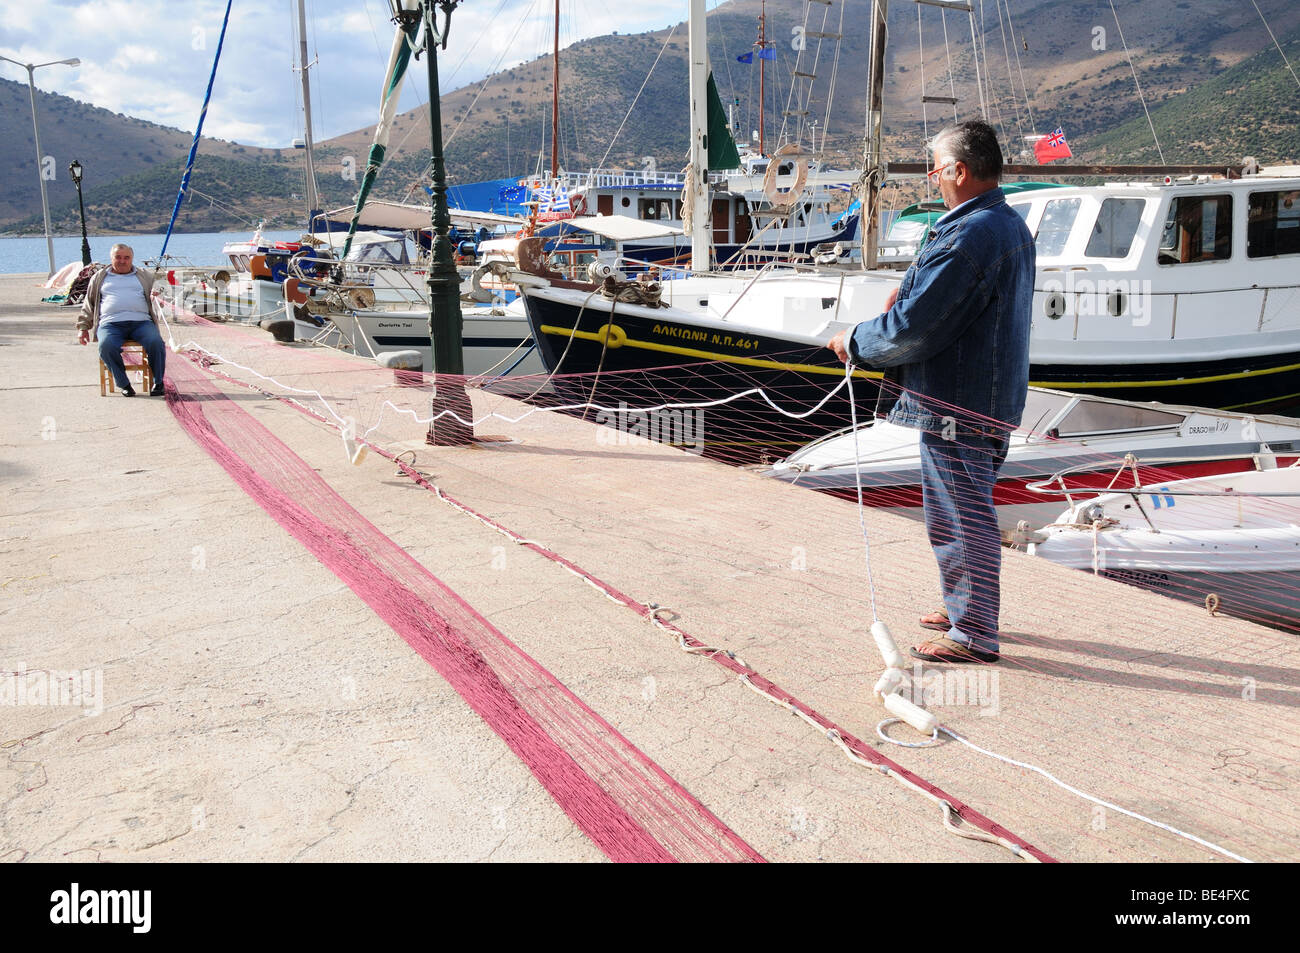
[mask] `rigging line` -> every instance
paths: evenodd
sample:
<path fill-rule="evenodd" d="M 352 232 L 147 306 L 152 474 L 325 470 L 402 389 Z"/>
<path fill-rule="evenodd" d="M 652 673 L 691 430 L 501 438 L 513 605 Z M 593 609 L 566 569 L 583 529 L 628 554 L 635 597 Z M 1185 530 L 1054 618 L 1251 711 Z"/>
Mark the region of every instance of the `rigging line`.
<path fill-rule="evenodd" d="M 922 5 L 918 3 L 916 7 L 918 18 L 918 45 L 921 79 L 921 105 L 923 129 L 923 149 L 928 147 L 930 140 L 928 132 L 928 113 L 925 100 L 926 91 L 925 68 L 925 59 L 923 39 L 922 12 Z M 925 191 L 927 200 L 932 199 L 932 191 L 931 176 L 925 176 Z"/>
<path fill-rule="evenodd" d="M 844 30 L 844 0 L 841 0 L 839 24 L 837 29 L 841 37 L 841 41 L 837 42 L 832 63 L 830 79 L 828 85 L 827 98 L 823 122 L 823 152 L 825 144 L 826 135 L 830 128 L 833 100 L 838 78 L 838 67 Z"/>
<path fill-rule="evenodd" d="M 465 112 L 444 143 L 444 148 L 450 145 L 464 124 L 472 114 L 476 104 L 498 72 L 499 67 L 506 53 L 513 45 L 514 35 L 510 41 L 505 45 L 485 77 L 474 97 Z M 452 72 L 453 77 L 475 49 L 484 34 L 479 34 L 464 55 Z M 502 0 L 493 16 L 493 23 L 498 19 L 509 0 Z M 516 35 L 523 22 L 522 18 L 516 28 Z"/>
<path fill-rule="evenodd" d="M 777 136 L 777 142 L 785 142 L 786 130 L 789 124 L 790 114 L 798 103 L 795 99 L 797 80 L 792 82 L 785 101 L 785 107 L 782 112 L 781 121 Z M 805 41 L 805 49 L 797 50 L 795 63 L 793 68 L 795 72 L 799 71 L 801 62 L 807 50 Z M 811 9 L 806 0 L 804 4 L 804 20 L 802 25 L 806 34 L 808 23 L 808 16 Z"/>
<path fill-rule="evenodd" d="M 731 57 L 727 48 L 725 35 L 722 30 L 718 30 L 716 35 L 723 52 L 722 60 L 726 67 L 726 76 L 728 88 L 732 102 L 737 100 L 735 83 L 731 65 Z M 716 13 L 718 5 L 725 0 L 714 0 L 713 10 L 708 13 Z M 718 78 L 715 77 L 715 84 Z"/>
<path fill-rule="evenodd" d="M 991 111 L 993 117 L 992 122 L 1000 131 L 999 136 L 999 141 L 1010 141 L 1001 110 L 1002 94 L 995 95 L 992 72 L 987 51 L 987 38 L 989 33 L 984 4 L 984 0 L 980 0 L 980 44 L 984 65 L 984 79 Z"/>
<path fill-rule="evenodd" d="M 386 57 L 383 50 L 374 24 L 369 1 L 363 5 L 367 20 L 375 46 L 376 52 L 383 62 L 386 62 Z"/>
<path fill-rule="evenodd" d="M 800 108 L 810 115 L 813 98 L 813 89 L 815 78 L 808 80 L 806 94 Z M 816 75 L 821 64 L 821 53 L 824 40 L 819 38 L 816 52 L 810 72 Z M 828 5 L 824 11 L 821 32 L 826 33 L 831 10 Z M 804 135 L 808 121 L 802 114 L 799 118 L 800 138 Z M 836 40 L 834 47 L 837 55 L 840 41 Z M 816 145 L 813 141 L 814 152 Z M 795 85 L 792 81 L 792 90 Z"/>
<path fill-rule="evenodd" d="M 950 88 L 950 96 L 954 101 L 952 105 L 954 124 L 958 121 L 957 98 L 955 84 L 955 73 L 952 63 L 946 20 L 946 8 L 941 8 L 941 21 L 943 30 L 946 66 Z"/>
<path fill-rule="evenodd" d="M 1117 28 L 1142 106 L 1162 165 L 1166 161 L 1152 120 L 1146 102 L 1136 71 L 1131 54 L 1128 48 L 1113 1 L 1108 0 Z"/>
<path fill-rule="evenodd" d="M 1255 0 L 1251 0 L 1253 6 L 1260 17 L 1269 35 L 1282 58 L 1287 69 L 1296 81 L 1298 87 L 1300 84 L 1300 79 L 1292 67 L 1271 28 Z"/>
<path fill-rule="evenodd" d="M 1012 41 L 1011 45 L 1015 55 L 1018 73 L 1020 77 L 1021 86 L 1024 96 L 1028 120 L 1031 134 L 1036 133 L 1036 123 L 1032 114 L 1032 106 L 1024 76 L 1024 72 L 1020 56 L 1020 48 L 1015 42 L 1015 33 L 1010 6 L 1010 0 L 1003 0 L 1006 6 L 1007 22 L 1012 34 Z"/>
<path fill-rule="evenodd" d="M 1019 136 L 1022 142 L 1025 134 L 1024 127 L 1020 111 L 1018 98 L 1015 94 L 1014 78 L 1012 74 L 1010 52 L 1007 37 L 1007 26 L 1003 19 L 1002 0 L 994 0 L 998 14 L 1006 64 L 1009 88 L 1011 93 L 1011 99 L 1015 113 L 1015 121 Z"/>
<path fill-rule="evenodd" d="M 650 80 L 664 52 L 672 39 L 679 24 L 675 24 L 669 31 L 659 52 L 651 66 L 646 77 L 610 141 L 609 145 L 596 168 L 605 168 L 605 164 L 624 127 Z"/>
<path fill-rule="evenodd" d="M 968 17 L 971 34 L 975 75 L 975 83 L 980 104 L 981 117 L 986 123 L 989 119 L 988 107 L 985 98 L 985 93 L 980 71 L 979 42 L 976 29 L 974 7 L 972 6 L 969 11 Z"/>

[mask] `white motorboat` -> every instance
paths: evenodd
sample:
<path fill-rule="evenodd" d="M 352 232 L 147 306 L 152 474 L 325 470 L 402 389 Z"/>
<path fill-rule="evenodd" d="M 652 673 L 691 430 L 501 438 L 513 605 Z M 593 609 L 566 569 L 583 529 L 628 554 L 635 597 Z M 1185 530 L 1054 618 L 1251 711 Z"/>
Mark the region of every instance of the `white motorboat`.
<path fill-rule="evenodd" d="M 1140 480 L 1177 479 L 1253 469 L 1254 454 L 1266 449 L 1290 459 L 1300 456 L 1300 420 L 1270 416 L 1253 417 L 1235 413 L 1169 405 L 1142 404 L 1031 387 L 1022 425 L 1010 433 L 1010 448 L 993 493 L 1001 529 L 1011 532 L 1022 520 L 1037 526 L 1054 518 L 1066 498 L 1062 493 L 1032 492 L 1027 485 L 1068 469 L 1072 471 L 1064 487 L 1102 489 L 1121 471 L 1128 477 L 1135 468 Z M 830 435 L 761 471 L 765 476 L 855 500 L 860 472 L 864 503 L 921 518 L 919 431 L 876 420 L 859 428 Z"/>
<path fill-rule="evenodd" d="M 1075 502 L 1050 525 L 1036 532 L 1027 552 L 1068 567 L 1084 570 L 1199 604 L 1216 611 L 1300 633 L 1300 464 L 1277 467 L 1273 455 L 1259 455 L 1257 469 L 1214 476 L 1139 485 Z"/>

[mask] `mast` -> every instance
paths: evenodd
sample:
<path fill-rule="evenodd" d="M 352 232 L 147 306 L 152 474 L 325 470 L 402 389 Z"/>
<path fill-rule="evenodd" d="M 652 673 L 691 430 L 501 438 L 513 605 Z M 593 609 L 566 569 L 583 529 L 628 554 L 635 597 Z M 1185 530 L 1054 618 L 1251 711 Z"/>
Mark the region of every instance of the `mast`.
<path fill-rule="evenodd" d="M 759 154 L 766 156 L 765 143 L 765 59 L 761 53 L 766 49 L 765 28 L 765 4 L 766 0 L 762 0 L 761 10 L 759 20 L 759 31 L 757 45 L 759 52 L 760 75 L 759 122 Z"/>
<path fill-rule="evenodd" d="M 711 245 L 708 192 L 707 97 L 708 58 L 704 0 L 690 0 L 688 23 L 689 92 L 690 110 L 690 142 L 689 165 L 692 174 L 688 178 L 690 192 L 689 199 L 691 212 L 690 225 L 692 256 L 692 271 L 698 273 L 706 272 L 710 267 Z"/>
<path fill-rule="evenodd" d="M 312 228 L 312 217 L 320 211 L 314 167 L 313 142 L 311 119 L 308 49 L 306 33 L 305 0 L 297 0 L 299 47 L 304 117 L 305 167 L 307 211 L 307 228 L 309 232 Z"/>
<path fill-rule="evenodd" d="M 556 0 L 555 5 L 553 51 L 553 94 L 551 175 L 558 183 L 558 97 L 559 75 L 559 39 L 560 17 L 560 0 Z"/>
<path fill-rule="evenodd" d="M 879 195 L 883 174 L 882 155 L 882 117 L 887 10 L 889 0 L 873 0 L 871 24 L 867 106 L 864 140 L 863 172 L 860 180 L 862 261 L 863 268 L 869 270 L 877 267 L 879 207 Z"/>

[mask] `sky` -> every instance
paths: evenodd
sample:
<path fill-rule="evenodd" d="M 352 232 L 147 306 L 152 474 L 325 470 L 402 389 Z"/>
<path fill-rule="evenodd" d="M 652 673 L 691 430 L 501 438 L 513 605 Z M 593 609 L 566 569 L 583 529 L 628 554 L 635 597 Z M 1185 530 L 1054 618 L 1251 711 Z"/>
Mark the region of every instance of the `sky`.
<path fill-rule="evenodd" d="M 150 0 L 17 0 L 6 3 L 0 23 L 0 54 L 28 64 L 79 57 L 80 67 L 48 66 L 35 71 L 36 87 L 139 118 L 186 130 L 195 127 L 220 33 L 225 0 L 194 0 L 181 4 Z M 283 148 L 302 135 L 301 88 L 296 71 L 296 0 L 235 0 L 203 134 L 248 145 Z M 386 0 L 306 0 L 309 57 L 318 60 L 311 70 L 314 139 L 322 140 L 374 123 L 393 30 Z M 463 0 L 452 16 L 448 48 L 439 54 L 440 84 L 445 92 L 480 80 L 486 75 L 532 59 L 551 50 L 554 11 L 553 0 Z M 641 0 L 621 5 L 604 0 L 561 0 L 561 46 L 589 37 L 660 29 L 685 19 L 687 0 Z M 417 82 L 408 82 L 400 107 L 405 111 L 427 100 L 422 59 Z M 0 61 L 0 78 L 26 82 L 26 70 Z"/>

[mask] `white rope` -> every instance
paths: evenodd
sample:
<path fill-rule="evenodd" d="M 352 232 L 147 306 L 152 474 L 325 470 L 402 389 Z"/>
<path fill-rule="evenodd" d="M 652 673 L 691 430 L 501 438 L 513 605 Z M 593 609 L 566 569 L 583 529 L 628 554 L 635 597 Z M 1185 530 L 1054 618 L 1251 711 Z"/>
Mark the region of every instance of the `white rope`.
<path fill-rule="evenodd" d="M 1028 770 L 1038 774 L 1071 793 L 1085 800 L 1191 841 L 1229 858 L 1244 863 L 1252 863 L 1253 861 L 1199 837 L 1088 794 L 1064 782 L 1045 770 L 1034 765 L 1018 761 L 981 748 L 950 729 L 941 725 L 938 729 L 975 751 L 1010 765 Z"/>

